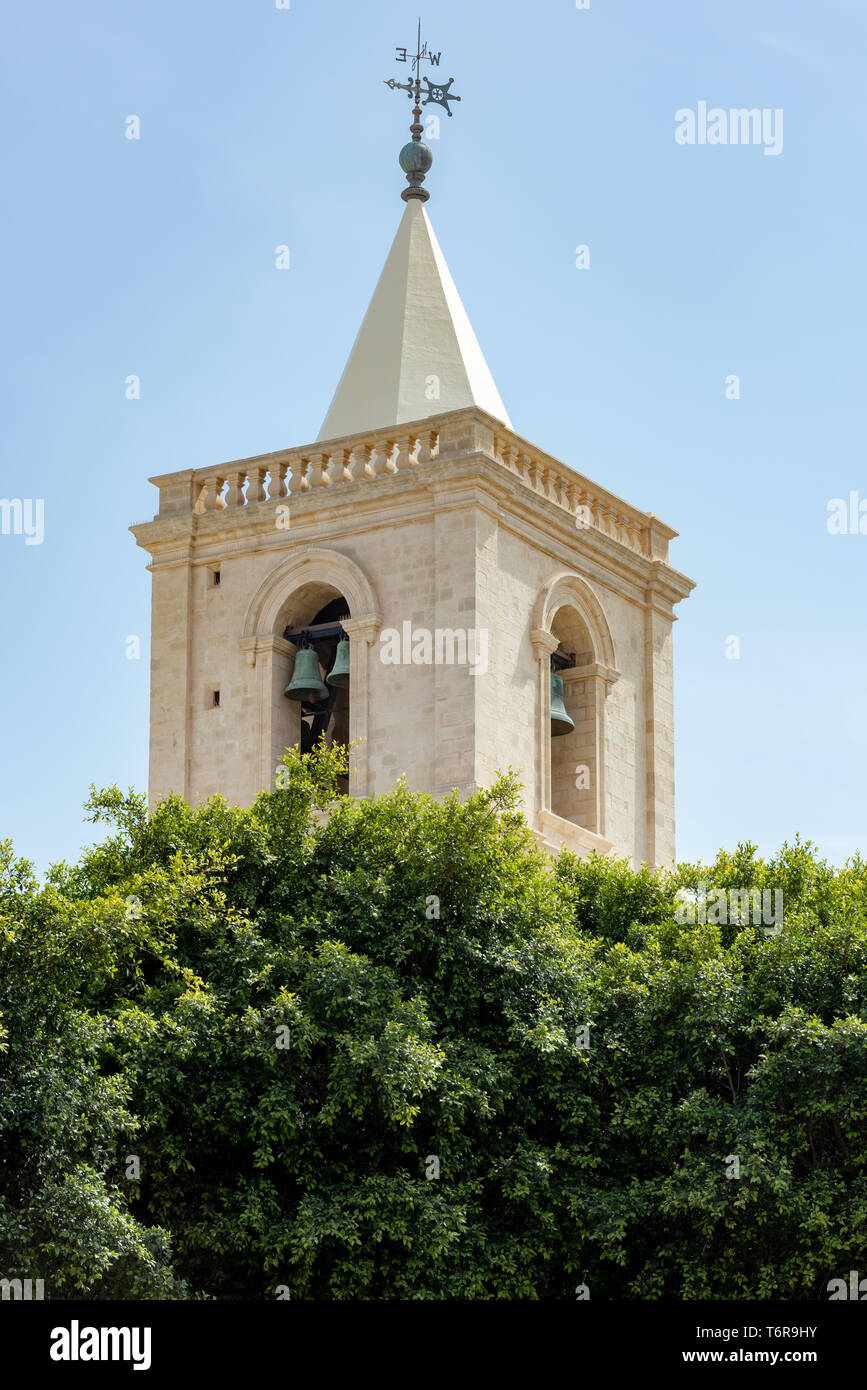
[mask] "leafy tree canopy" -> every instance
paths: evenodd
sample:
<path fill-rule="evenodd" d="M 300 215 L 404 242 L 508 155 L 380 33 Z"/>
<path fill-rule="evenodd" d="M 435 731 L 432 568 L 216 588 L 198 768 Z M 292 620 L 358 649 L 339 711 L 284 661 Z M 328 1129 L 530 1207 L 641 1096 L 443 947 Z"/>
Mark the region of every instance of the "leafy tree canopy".
<path fill-rule="evenodd" d="M 174 796 L 148 814 L 143 798 L 114 789 L 91 795 L 89 816 L 112 823 L 115 832 L 73 866 L 57 865 L 42 886 L 6 842 L 0 855 L 0 1276 L 44 1278 L 53 1296 L 107 1298 L 569 1299 L 585 1284 L 592 1298 L 822 1298 L 829 1280 L 865 1264 L 867 1072 L 867 867 L 859 857 L 834 870 L 800 840 L 764 862 L 750 843 L 715 861 L 655 875 L 600 858 L 545 860 L 519 813 L 519 788 L 511 776 L 465 802 L 396 791 L 372 801 L 337 797 L 342 751 L 287 755 L 285 784 L 242 811 L 217 798 L 194 810 Z M 683 920 L 682 905 L 705 888 L 783 892 L 784 923 Z"/>

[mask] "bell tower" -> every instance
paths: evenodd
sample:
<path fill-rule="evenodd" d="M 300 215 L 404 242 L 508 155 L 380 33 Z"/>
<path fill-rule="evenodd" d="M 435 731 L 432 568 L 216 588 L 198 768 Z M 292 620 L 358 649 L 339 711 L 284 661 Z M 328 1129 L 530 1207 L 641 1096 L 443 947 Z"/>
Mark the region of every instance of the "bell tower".
<path fill-rule="evenodd" d="M 432 154 L 422 142 L 421 107 L 433 101 L 451 114 L 451 84 L 421 78 L 423 61 L 432 59 L 420 36 L 408 83 L 388 82 L 414 99 L 412 139 L 399 156 L 408 183 L 396 236 L 317 440 L 257 457 L 154 477 L 160 508 L 153 520 L 130 529 L 152 560 L 150 796 L 154 802 L 173 790 L 195 803 L 217 793 L 244 805 L 272 785 L 286 746 L 309 747 L 321 737 L 352 744 L 347 794 L 358 797 L 383 793 L 403 775 L 415 791 L 470 794 L 510 766 L 523 778 L 527 818 L 544 848 L 619 854 L 654 867 L 674 858 L 672 610 L 694 585 L 668 563 L 668 545 L 677 533 L 515 434 L 425 211 Z"/>

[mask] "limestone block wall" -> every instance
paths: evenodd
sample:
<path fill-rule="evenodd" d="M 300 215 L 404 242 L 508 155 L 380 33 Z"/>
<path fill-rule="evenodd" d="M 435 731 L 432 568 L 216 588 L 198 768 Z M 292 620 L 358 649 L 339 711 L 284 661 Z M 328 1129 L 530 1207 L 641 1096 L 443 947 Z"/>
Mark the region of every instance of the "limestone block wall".
<path fill-rule="evenodd" d="M 653 841 L 655 862 L 661 864 L 672 862 L 675 855 L 674 775 L 673 639 L 672 624 L 666 614 L 652 609 L 646 613 L 645 640 L 645 661 L 647 669 L 653 671 L 653 688 L 646 711 L 645 738 L 649 756 L 646 765 L 646 795 L 648 839 Z"/>
<path fill-rule="evenodd" d="M 639 863 L 647 852 L 645 829 L 645 786 L 643 718 L 644 686 L 644 605 L 635 597 L 624 597 L 594 575 L 590 584 L 606 617 L 613 638 L 619 678 L 604 698 L 604 833 L 596 823 L 597 767 L 596 733 L 602 699 L 597 682 L 581 681 L 567 671 L 565 685 L 567 707 L 580 728 L 575 734 L 552 740 L 552 809 L 605 836 Z M 496 771 L 515 765 L 524 777 L 528 815 L 534 815 L 540 776 L 537 730 L 537 667 L 530 639 L 533 611 L 539 592 L 555 571 L 567 567 L 585 575 L 593 570 L 578 538 L 569 546 L 536 545 L 505 516 L 495 530 L 479 558 L 480 617 L 491 629 L 491 675 L 483 685 L 478 740 L 478 779 L 488 785 Z M 575 766 L 583 762 L 591 768 L 591 789 L 584 795 L 575 788 Z"/>
<path fill-rule="evenodd" d="M 573 671 L 564 673 L 564 704 L 575 725 L 573 732 L 552 739 L 551 808 L 555 813 L 595 833 L 600 833 L 597 800 L 599 769 L 597 752 L 598 734 L 597 681 L 578 678 Z"/>
<path fill-rule="evenodd" d="M 430 790 L 435 773 L 436 751 L 436 695 L 433 668 L 419 664 L 383 664 L 381 641 L 373 642 L 368 655 L 369 689 L 369 793 L 377 795 L 391 788 L 404 773 L 414 790 Z M 429 514 L 400 520 L 395 519 L 374 533 L 347 537 L 341 545 L 371 579 L 375 587 L 382 619 L 382 633 L 391 628 L 400 634 L 403 647 L 403 623 L 410 622 L 412 631 L 434 627 L 436 608 L 436 540 L 434 518 Z"/>
<path fill-rule="evenodd" d="M 530 543 L 506 524 L 504 519 L 495 520 L 488 515 L 486 533 L 478 554 L 478 622 L 490 633 L 488 674 L 479 681 L 479 713 L 476 758 L 476 777 L 480 785 L 489 786 L 498 772 L 517 769 L 523 782 L 525 812 L 532 820 L 536 804 L 537 670 L 530 638 L 531 615 L 539 580 L 539 559 Z"/>
<path fill-rule="evenodd" d="M 278 653 L 266 687 L 263 683 L 266 667 L 253 668 L 239 642 L 249 601 L 269 569 L 286 557 L 285 547 L 269 552 L 215 554 L 213 545 L 207 560 L 200 560 L 192 569 L 193 618 L 189 676 L 190 690 L 191 755 L 186 796 L 194 803 L 220 793 L 248 805 L 259 789 L 259 741 L 264 705 L 279 709 L 282 719 L 291 720 L 293 713 L 288 702 L 279 703 L 291 667 L 288 649 Z M 211 574 L 216 563 L 220 563 L 220 585 L 214 588 Z M 214 707 L 213 691 L 220 690 L 220 706 Z"/>
<path fill-rule="evenodd" d="M 188 651 L 192 638 L 192 616 L 190 611 L 192 567 L 187 559 L 154 570 L 152 588 L 152 629 L 150 679 L 150 801 L 161 799 L 172 789 L 184 794 L 189 753 L 188 687 Z"/>
<path fill-rule="evenodd" d="M 548 844 L 569 842 L 570 823 L 588 833 L 573 838 L 580 853 L 610 845 L 636 862 L 662 863 L 674 853 L 672 608 L 692 585 L 666 565 L 668 528 L 570 480 L 543 455 L 538 464 L 476 409 L 449 415 L 439 433 L 361 444 L 351 441 L 313 456 L 215 471 L 200 482 L 191 472 L 159 478 L 166 513 L 136 529 L 137 540 L 153 553 L 151 800 L 175 789 L 194 803 L 218 792 L 244 805 L 271 782 L 284 748 L 299 738 L 299 708 L 283 696 L 296 652 L 281 632 L 310 621 L 329 599 L 343 593 L 351 609 L 350 735 L 362 738 L 351 794 L 381 794 L 405 775 L 411 788 L 439 794 L 490 785 L 498 771 L 514 767 L 523 781 L 527 818 L 543 830 Z M 383 662 L 382 633 L 473 632 L 485 656 L 486 668 L 473 676 L 468 663 Z M 552 744 L 547 732 L 550 652 L 559 640 L 579 663 L 565 678 L 565 699 L 577 730 Z M 291 463 L 290 528 L 275 527 L 275 501 L 264 496 L 263 477 L 282 479 Z M 590 788 L 574 786 L 579 763 L 590 768 Z M 253 478 L 253 505 L 245 504 L 243 479 Z M 589 504 L 594 523 L 574 524 Z M 226 477 L 232 482 L 225 507 L 219 499 Z M 348 476 L 352 489 L 335 486 Z"/>
<path fill-rule="evenodd" d="M 604 823 L 606 836 L 619 846 L 634 845 L 633 861 L 638 864 L 647 858 L 650 848 L 647 843 L 645 825 L 645 747 L 643 727 L 646 680 L 644 665 L 644 607 L 609 589 L 601 595 L 615 643 L 619 677 L 606 696 L 604 729 L 605 799 Z"/>

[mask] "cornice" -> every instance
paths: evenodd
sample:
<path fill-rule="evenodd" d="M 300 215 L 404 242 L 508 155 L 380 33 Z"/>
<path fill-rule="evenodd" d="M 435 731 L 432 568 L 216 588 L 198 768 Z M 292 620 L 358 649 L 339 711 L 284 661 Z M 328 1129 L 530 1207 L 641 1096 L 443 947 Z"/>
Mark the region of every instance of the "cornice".
<path fill-rule="evenodd" d="M 620 672 L 614 668 L 599 662 L 590 662 L 578 666 L 560 669 L 559 673 L 566 685 L 585 680 L 602 680 L 609 691 L 620 678 Z"/>
<path fill-rule="evenodd" d="M 555 560 L 595 568 L 594 581 L 614 587 L 624 598 L 672 618 L 671 607 L 689 594 L 695 583 L 661 559 L 652 559 L 593 526 L 577 530 L 574 516 L 558 504 L 526 487 L 498 461 L 479 451 L 438 459 L 376 480 L 374 485 L 364 480 L 257 503 L 202 513 L 171 514 L 130 527 L 138 544 L 152 555 L 155 567 L 210 562 L 215 556 L 269 550 L 285 551 L 299 537 L 309 544 L 321 532 L 335 539 L 428 516 L 433 511 L 460 510 L 475 506 Z M 276 508 L 289 505 L 289 529 L 275 529 Z"/>

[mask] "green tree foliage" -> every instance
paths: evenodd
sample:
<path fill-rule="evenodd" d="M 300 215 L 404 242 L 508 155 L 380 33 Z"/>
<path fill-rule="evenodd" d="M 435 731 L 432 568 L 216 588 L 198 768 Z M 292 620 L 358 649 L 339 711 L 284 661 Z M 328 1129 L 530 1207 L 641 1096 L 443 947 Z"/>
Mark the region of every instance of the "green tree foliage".
<path fill-rule="evenodd" d="M 39 885 L 6 845 L 0 863 L 0 1275 L 42 1277 L 55 1295 L 99 1297 L 569 1299 L 585 1284 L 592 1298 L 826 1298 L 827 1280 L 866 1266 L 867 866 L 859 859 L 832 870 L 800 841 L 764 863 L 751 845 L 666 876 L 564 853 L 552 867 L 539 852 L 518 811 L 518 788 L 510 776 L 464 803 L 396 791 L 371 802 L 336 797 L 341 752 L 287 757 L 286 783 L 243 811 L 217 799 L 196 810 L 172 796 L 149 815 L 141 798 L 112 790 L 91 797 L 91 817 L 114 823 L 112 837 Z M 786 916 L 779 932 L 760 923 L 679 921 L 683 889 L 782 889 Z"/>

